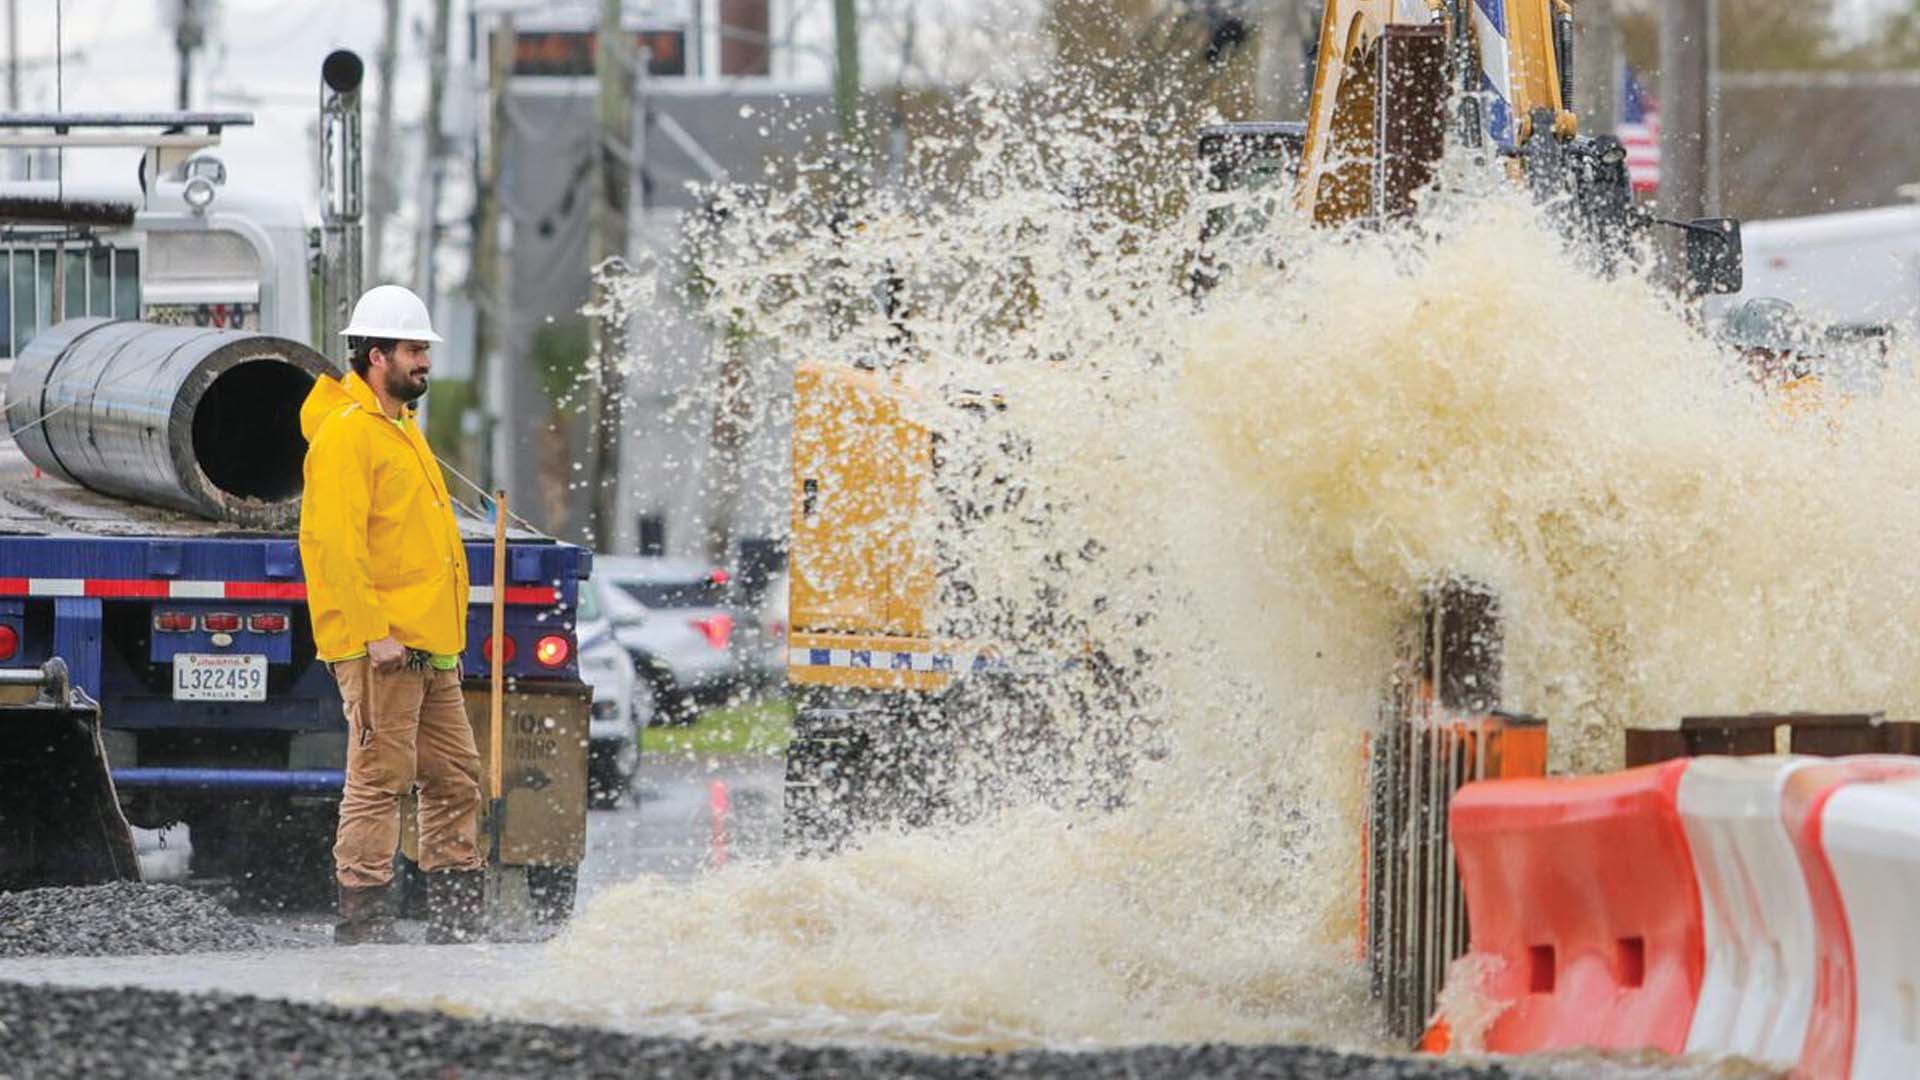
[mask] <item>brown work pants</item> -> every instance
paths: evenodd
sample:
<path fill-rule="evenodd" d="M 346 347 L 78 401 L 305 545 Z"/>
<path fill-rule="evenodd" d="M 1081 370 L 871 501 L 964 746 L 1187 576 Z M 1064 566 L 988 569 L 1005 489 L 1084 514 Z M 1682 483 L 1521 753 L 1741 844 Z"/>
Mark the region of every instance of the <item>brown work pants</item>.
<path fill-rule="evenodd" d="M 389 883 L 401 830 L 398 809 L 401 798 L 419 783 L 419 864 L 424 871 L 483 868 L 477 833 L 481 800 L 479 757 L 467 715 L 458 670 L 404 668 L 385 672 L 376 670 L 366 657 L 330 665 L 343 699 L 349 729 L 346 777 L 334 854 L 338 883 L 358 888 Z"/>

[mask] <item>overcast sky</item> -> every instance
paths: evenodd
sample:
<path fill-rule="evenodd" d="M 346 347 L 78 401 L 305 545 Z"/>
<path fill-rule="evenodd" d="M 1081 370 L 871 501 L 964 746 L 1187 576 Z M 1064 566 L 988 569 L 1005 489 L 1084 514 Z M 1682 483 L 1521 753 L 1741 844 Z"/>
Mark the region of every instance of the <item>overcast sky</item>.
<path fill-rule="evenodd" d="M 381 31 L 381 0 L 214 0 L 216 17 L 194 77 L 194 108 L 253 112 L 255 128 L 230 130 L 219 154 L 229 163 L 232 183 L 261 183 L 313 193 L 319 65 L 330 49 L 352 47 L 369 65 L 364 104 L 367 138 L 371 141 L 376 89 L 372 66 Z M 52 110 L 56 104 L 56 6 L 66 59 L 59 77 L 59 103 L 67 109 L 171 109 L 174 104 L 176 65 L 170 14 L 178 0 L 19 0 L 23 110 Z M 938 81 L 966 77 L 951 66 L 968 50 L 957 47 L 957 37 L 979 38 L 981 16 L 1001 6 L 1022 7 L 1027 0 L 862 0 L 862 11 L 869 13 L 863 70 L 869 84 L 891 81 L 899 66 L 902 37 L 897 26 L 911 16 L 917 26 L 915 71 Z M 797 70 L 803 82 L 830 77 L 831 0 L 774 0 L 775 34 L 794 42 Z M 395 116 L 402 138 L 423 113 L 426 90 L 425 40 L 432 0 L 404 0 Z M 119 180 L 133 176 L 135 154 L 118 151 L 70 152 L 66 174 L 70 180 Z M 650 9 L 672 15 L 684 12 L 691 0 L 627 0 L 630 17 Z M 454 0 L 456 62 L 463 51 L 465 16 L 473 0 Z M 471 122 L 471 101 L 451 100 L 449 127 L 461 131 Z M 504 0 L 481 0 L 483 7 L 499 7 Z"/>
<path fill-rule="evenodd" d="M 380 34 L 379 0 L 219 0 L 219 20 L 195 78 L 195 108 L 255 113 L 257 127 L 230 130 L 221 151 L 236 183 L 251 181 L 311 191 L 315 148 L 311 132 L 317 108 L 319 63 L 331 48 L 352 47 L 370 62 Z M 66 56 L 60 71 L 59 98 L 65 109 L 172 109 L 177 65 L 167 15 L 172 0 L 60 0 L 60 35 Z M 20 5 L 20 52 L 23 70 L 21 109 L 50 110 L 56 106 L 56 25 L 54 0 L 24 0 Z M 71 179 L 121 179 L 133 176 L 135 153 L 118 151 L 70 152 L 67 175 Z M 424 70 L 415 62 L 396 80 L 398 115 L 417 117 L 425 95 Z M 370 71 L 366 107 L 370 126 L 372 105 Z M 408 4 L 425 12 L 421 0 Z"/>

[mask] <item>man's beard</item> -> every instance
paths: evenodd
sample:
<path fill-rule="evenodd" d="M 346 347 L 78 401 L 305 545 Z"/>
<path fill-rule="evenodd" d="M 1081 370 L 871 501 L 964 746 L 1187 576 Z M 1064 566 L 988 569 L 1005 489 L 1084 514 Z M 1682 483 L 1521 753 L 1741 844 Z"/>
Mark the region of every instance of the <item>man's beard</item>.
<path fill-rule="evenodd" d="M 410 403 L 425 395 L 427 388 L 427 379 L 423 375 L 416 385 L 413 375 L 390 369 L 386 378 L 386 389 L 390 397 L 401 403 Z"/>

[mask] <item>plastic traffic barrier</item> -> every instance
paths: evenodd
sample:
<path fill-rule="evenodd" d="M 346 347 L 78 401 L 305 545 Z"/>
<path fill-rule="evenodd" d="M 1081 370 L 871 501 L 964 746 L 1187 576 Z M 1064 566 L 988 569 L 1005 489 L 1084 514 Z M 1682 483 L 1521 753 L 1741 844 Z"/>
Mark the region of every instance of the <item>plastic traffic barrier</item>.
<path fill-rule="evenodd" d="M 1855 1078 L 1909 1077 L 1920 1064 L 1920 936 L 1914 933 L 1915 898 L 1920 896 L 1920 779 L 1843 786 L 1827 802 L 1821 825 L 1824 850 L 1840 894 L 1854 951 L 1854 979 L 1858 1002 L 1850 1074 Z"/>
<path fill-rule="evenodd" d="M 1735 1054 L 1785 1068 L 1797 1062 L 1807 1030 L 1815 979 L 1815 936 L 1812 910 L 1795 850 L 1781 821 L 1782 789 L 1793 772 L 1819 762 L 1819 758 L 1739 757 L 1694 758 L 1678 785 L 1678 806 L 1692 853 L 1703 918 L 1705 971 L 1685 1048 L 1689 1053 Z"/>
<path fill-rule="evenodd" d="M 1920 776 L 1920 758 L 1866 755 L 1798 769 L 1784 784 L 1782 816 L 1796 850 L 1814 915 L 1817 960 L 1813 1004 L 1796 1074 L 1817 1080 L 1914 1076 L 1917 1009 L 1920 953 L 1901 917 L 1911 912 L 1920 882 L 1914 845 L 1920 838 L 1920 808 L 1904 794 Z"/>
<path fill-rule="evenodd" d="M 1490 973 L 1481 992 L 1506 1007 L 1485 1034 L 1487 1051 L 1524 1052 L 1579 1047 L 1622 1049 L 1649 1047 L 1680 1054 L 1685 1048 L 1703 977 L 1704 953 L 1702 919 L 1688 843 L 1677 805 L 1677 788 L 1690 762 L 1680 760 L 1603 776 L 1485 782 L 1465 786 L 1452 802 L 1450 828 L 1466 893 L 1473 954 L 1487 957 Z"/>

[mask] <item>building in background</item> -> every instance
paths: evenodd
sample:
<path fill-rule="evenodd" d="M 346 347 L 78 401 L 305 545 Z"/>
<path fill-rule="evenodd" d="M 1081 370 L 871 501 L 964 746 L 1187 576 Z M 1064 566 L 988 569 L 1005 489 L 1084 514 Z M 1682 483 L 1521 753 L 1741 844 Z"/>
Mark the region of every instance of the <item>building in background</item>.
<path fill-rule="evenodd" d="M 758 398 L 736 469 L 714 467 L 711 390 L 719 351 L 679 298 L 683 219 L 704 210 L 703 185 L 761 179 L 769 162 L 796 155 L 832 123 L 828 42 L 793 24 L 788 0 L 688 0 L 626 7 L 625 27 L 650 60 L 636 87 L 627 258 L 660 273 L 657 300 L 631 322 L 615 535 L 597 545 L 607 551 L 712 556 L 713 514 L 727 513 L 726 546 L 784 535 L 786 427 L 781 409 L 790 375 L 756 365 L 748 391 Z M 591 157 L 596 137 L 595 33 L 598 3 L 553 4 L 516 17 L 501 188 L 510 237 L 510 324 L 504 337 L 504 400 L 486 403 L 500 415 L 510 475 L 500 478 L 516 495 L 516 510 L 555 534 L 584 539 L 590 515 L 585 463 L 589 458 L 586 319 L 579 312 L 590 296 Z"/>
<path fill-rule="evenodd" d="M 1722 203 L 1725 213 L 1750 220 L 1872 208 L 1903 202 L 1903 190 L 1920 181 L 1920 126 L 1904 120 L 1920 111 L 1920 72 L 1896 70 L 1881 72 L 1758 71 L 1724 73 L 1720 79 L 1722 150 Z"/>

